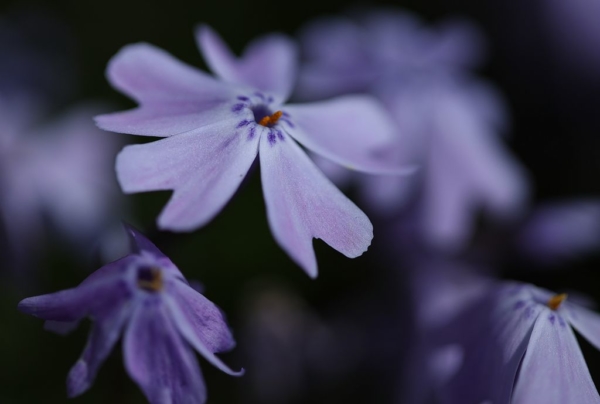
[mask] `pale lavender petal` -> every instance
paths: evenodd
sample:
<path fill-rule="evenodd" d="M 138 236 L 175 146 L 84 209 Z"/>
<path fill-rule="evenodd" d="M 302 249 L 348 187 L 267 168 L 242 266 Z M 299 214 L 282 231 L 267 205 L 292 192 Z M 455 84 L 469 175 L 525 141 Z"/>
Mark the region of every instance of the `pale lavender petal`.
<path fill-rule="evenodd" d="M 450 248 L 461 248 L 472 232 L 474 213 L 481 208 L 495 218 L 510 220 L 519 216 L 527 200 L 528 190 L 526 176 L 517 162 L 503 147 L 493 129 L 474 114 L 470 104 L 461 94 L 443 93 L 436 96 L 436 103 L 431 107 L 436 109 L 435 118 L 427 167 L 427 177 L 425 181 L 424 228 L 427 238 L 435 244 Z"/>
<path fill-rule="evenodd" d="M 29 180 L 29 186 L 36 190 L 35 200 L 40 204 L 43 211 L 58 228 L 72 240 L 79 242 L 97 237 L 102 228 L 106 226 L 108 217 L 112 217 L 117 206 L 118 188 L 113 178 L 114 163 L 113 159 L 120 146 L 117 136 L 108 136 L 93 124 L 92 117 L 97 113 L 105 109 L 99 105 L 82 103 L 72 108 L 60 116 L 29 133 L 31 141 L 28 147 L 29 156 L 26 163 L 34 168 L 35 176 Z"/>
<path fill-rule="evenodd" d="M 219 308 L 191 287 L 181 282 L 172 282 L 170 295 L 175 302 L 188 324 L 202 344 L 208 348 L 211 352 L 216 353 L 230 350 L 236 345 L 223 315 Z"/>
<path fill-rule="evenodd" d="M 598 349 L 600 349 L 600 315 L 597 313 L 588 309 L 575 304 L 573 304 L 568 301 L 563 304 L 564 310 L 569 321 L 574 328 L 590 343 Z M 570 295 L 568 299 L 572 299 Z"/>
<path fill-rule="evenodd" d="M 492 286 L 487 296 L 473 304 L 471 309 L 467 311 L 451 324 L 451 328 L 440 333 L 440 339 L 459 344 L 464 348 L 463 363 L 459 370 L 450 378 L 442 390 L 443 403 L 478 403 L 488 399 L 495 403 L 508 403 L 519 365 L 527 348 L 534 324 L 539 315 L 541 306 L 533 300 L 529 289 L 526 285 L 516 284 Z"/>
<path fill-rule="evenodd" d="M 196 324 L 191 324 L 188 319 L 188 318 L 180 308 L 180 307 L 171 296 L 165 296 L 165 302 L 168 308 L 170 316 L 173 320 L 175 326 L 184 339 L 196 349 L 204 358 L 221 371 L 233 376 L 240 376 L 244 374 L 244 368 L 237 372 L 232 370 L 217 357 L 212 350 L 213 347 L 205 345 L 204 340 L 206 339 L 201 339 L 197 333 L 195 327 Z"/>
<path fill-rule="evenodd" d="M 227 82 L 248 86 L 275 96 L 278 102 L 283 102 L 289 97 L 296 77 L 297 63 L 297 50 L 293 42 L 285 36 L 273 34 L 258 39 L 250 43 L 240 58 L 235 57 L 224 42 L 214 30 L 204 24 L 198 28 L 196 32 L 197 41 L 207 63 L 213 72 Z"/>
<path fill-rule="evenodd" d="M 342 67 L 346 66 L 354 69 L 359 65 L 367 60 L 363 45 L 366 45 L 363 36 L 364 33 L 362 28 L 351 20 L 341 17 L 322 17 L 314 20 L 305 25 L 300 32 L 300 37 L 303 53 L 309 61 L 313 60 L 328 66 Z"/>
<path fill-rule="evenodd" d="M 295 91 L 298 96 L 303 99 L 322 99 L 337 95 L 365 91 L 377 76 L 377 71 L 373 65 L 373 59 L 366 50 L 364 34 L 360 26 L 349 20 L 340 17 L 316 19 L 305 26 L 300 33 L 300 40 L 303 52 L 307 60 L 302 66 L 299 77 L 299 83 Z"/>
<path fill-rule="evenodd" d="M 373 236 L 371 223 L 364 213 L 345 196 L 318 170 L 314 164 L 295 142 L 287 137 L 273 143 L 265 135 L 261 140 L 260 149 L 261 175 L 269 225 L 275 238 L 282 248 L 312 277 L 317 276 L 317 264 L 311 238 L 319 238 L 343 254 L 351 258 L 361 255 L 368 247 Z"/>
<path fill-rule="evenodd" d="M 395 126 L 381 105 L 373 98 L 365 96 L 344 96 L 333 100 L 301 105 L 290 105 L 285 107 L 295 127 L 288 128 L 288 133 L 310 150 L 337 163 L 350 169 L 381 174 L 406 174 L 414 171 L 414 167 L 407 166 L 405 162 L 398 162 L 389 155 L 389 147 L 403 147 L 397 144 L 397 135 Z"/>
<path fill-rule="evenodd" d="M 337 186 L 341 188 L 345 188 L 351 184 L 355 173 L 330 160 L 313 153 L 309 153 L 310 158 L 312 159 L 315 164 L 327 178 L 328 178 Z"/>
<path fill-rule="evenodd" d="M 572 403 L 583 404 L 600 403 L 600 397 L 593 382 L 579 346 L 573 332 L 568 324 L 556 313 L 548 309 L 544 309 L 540 314 L 533 329 L 527 350 L 523 360 L 513 393 L 512 404 L 528 404 L 533 403 L 556 404 Z"/>
<path fill-rule="evenodd" d="M 417 172 L 414 176 L 371 175 L 365 174 L 360 177 L 361 189 L 361 199 L 372 208 L 374 213 L 385 215 L 392 215 L 398 212 L 407 205 L 417 186 L 421 173 Z"/>
<path fill-rule="evenodd" d="M 76 288 L 68 289 L 54 293 L 24 299 L 18 305 L 18 309 L 23 312 L 47 320 L 65 322 L 77 321 L 87 316 L 103 310 L 112 300 L 119 300 L 130 294 L 130 290 L 124 279 L 120 276 L 120 272 L 130 263 L 129 259 L 123 259 L 106 265 L 97 271 Z"/>
<path fill-rule="evenodd" d="M 235 89 L 194 68 L 179 61 L 161 49 L 148 44 L 141 43 L 127 46 L 111 59 L 107 71 L 108 79 L 115 88 L 130 96 L 141 104 L 138 109 L 96 117 L 96 122 L 102 129 L 125 133 L 155 136 L 168 136 L 188 131 L 204 125 L 212 116 L 224 114 L 226 110 L 225 103 L 235 97 Z"/>
<path fill-rule="evenodd" d="M 170 404 L 175 403 L 198 404 L 204 404 L 206 399 L 206 389 L 195 355 L 186 342 L 182 339 L 161 299 L 145 301 L 137 306 L 132 315 L 124 336 L 123 351 L 126 368 L 131 378 L 138 384 L 151 404 Z"/>
<path fill-rule="evenodd" d="M 173 195 L 158 219 L 158 226 L 164 229 L 179 231 L 191 231 L 210 221 L 224 206 L 236 191 L 256 157 L 258 146 L 258 134 L 250 137 L 247 126 L 236 131 L 237 121 L 223 121 L 197 131 L 189 132 L 147 144 L 127 146 L 117 157 L 116 167 L 118 179 L 124 192 L 129 193 L 159 190 L 174 190 Z"/>
<path fill-rule="evenodd" d="M 575 200 L 563 202 L 546 204 L 536 209 L 529 219 L 525 223 L 516 238 L 517 248 L 528 258 L 543 264 L 553 264 L 565 259 L 575 258 L 600 247 L 600 202 L 593 200 Z"/>
<path fill-rule="evenodd" d="M 105 302 L 105 305 L 94 311 L 93 316 L 94 323 L 88 338 L 86 346 L 81 356 L 71 369 L 67 378 L 67 391 L 69 397 L 75 397 L 85 392 L 93 383 L 98 370 L 120 337 L 123 328 L 131 313 L 131 306 L 128 295 L 118 295 Z"/>
<path fill-rule="evenodd" d="M 227 102 L 220 100 L 197 101 L 193 100 L 169 100 L 161 103 L 145 104 L 135 109 L 96 116 L 94 120 L 99 127 L 104 130 L 135 135 L 165 137 L 187 132 L 204 126 L 216 120 L 226 118 L 231 112 Z"/>

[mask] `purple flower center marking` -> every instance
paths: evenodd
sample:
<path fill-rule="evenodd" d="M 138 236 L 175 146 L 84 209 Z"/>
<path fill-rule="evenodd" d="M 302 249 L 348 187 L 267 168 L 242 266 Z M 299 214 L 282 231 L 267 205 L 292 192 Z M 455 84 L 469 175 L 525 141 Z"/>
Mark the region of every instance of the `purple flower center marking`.
<path fill-rule="evenodd" d="M 155 267 L 150 267 L 144 266 L 137 269 L 137 284 L 139 288 L 145 290 L 149 292 L 157 292 L 163 290 L 163 284 L 162 273 L 160 269 Z"/>
<path fill-rule="evenodd" d="M 565 293 L 563 293 L 554 296 L 548 300 L 547 305 L 552 310 L 556 311 L 566 299 L 569 296 Z"/>

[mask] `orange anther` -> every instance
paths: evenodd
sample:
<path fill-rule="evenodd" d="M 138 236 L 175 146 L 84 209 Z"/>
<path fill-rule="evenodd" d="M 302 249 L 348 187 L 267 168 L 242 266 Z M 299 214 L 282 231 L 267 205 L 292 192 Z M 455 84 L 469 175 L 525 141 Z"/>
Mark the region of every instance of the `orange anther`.
<path fill-rule="evenodd" d="M 554 310 L 557 310 L 567 297 L 568 296 L 566 293 L 562 293 L 554 296 L 547 301 L 547 305 L 550 309 Z"/>
<path fill-rule="evenodd" d="M 258 123 L 263 126 L 272 126 L 276 124 L 283 114 L 282 111 L 277 111 L 270 116 L 266 116 L 261 119 Z"/>
<path fill-rule="evenodd" d="M 138 287 L 152 292 L 157 292 L 163 289 L 163 282 L 161 270 L 157 268 L 152 268 L 150 271 L 150 275 L 149 279 L 138 279 Z"/>

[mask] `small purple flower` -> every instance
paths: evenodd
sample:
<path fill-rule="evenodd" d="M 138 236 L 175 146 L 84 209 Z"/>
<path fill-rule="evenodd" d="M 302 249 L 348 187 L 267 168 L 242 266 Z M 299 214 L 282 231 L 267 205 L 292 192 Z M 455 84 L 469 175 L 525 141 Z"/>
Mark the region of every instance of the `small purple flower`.
<path fill-rule="evenodd" d="M 147 44 L 128 45 L 109 62 L 107 76 L 113 86 L 138 101 L 140 106 L 133 110 L 97 117 L 97 123 L 102 129 L 131 134 L 166 137 L 158 142 L 126 147 L 117 158 L 116 169 L 121 188 L 127 193 L 157 190 L 174 190 L 172 197 L 157 220 L 160 228 L 177 231 L 191 231 L 209 222 L 224 206 L 239 186 L 258 154 L 260 159 L 262 183 L 270 227 L 278 243 L 311 277 L 317 276 L 317 266 L 311 238 L 319 238 L 350 258 L 362 255 L 372 240 L 372 226 L 367 216 L 326 179 L 295 141 L 312 151 L 347 167 L 368 172 L 395 174 L 407 172 L 405 167 L 382 160 L 376 152 L 393 140 L 393 127 L 385 113 L 373 99 L 362 96 L 350 96 L 308 105 L 284 105 L 294 84 L 296 49 L 286 37 L 272 35 L 253 42 L 239 60 L 232 54 L 215 32 L 203 25 L 198 31 L 197 38 L 207 63 L 221 80 L 216 79 L 178 61 L 164 51 Z"/>
<path fill-rule="evenodd" d="M 464 356 L 461 368 L 450 379 L 442 391 L 443 402 L 451 403 L 484 402 L 521 404 L 538 403 L 558 404 L 565 403 L 600 403 L 600 397 L 593 382 L 574 333 L 573 327 L 592 345 L 600 350 L 600 316 L 583 307 L 567 302 L 567 294 L 554 294 L 546 290 L 526 284 L 506 283 L 491 288 L 488 296 L 474 305 L 473 310 L 461 320 L 455 330 L 461 333 Z M 453 333 L 446 333 L 445 338 Z"/>
<path fill-rule="evenodd" d="M 85 392 L 92 384 L 99 368 L 123 332 L 123 354 L 126 368 L 129 374 L 142 390 L 152 404 L 178 403 L 203 404 L 206 400 L 206 389 L 194 353 L 194 349 L 200 353 L 217 368 L 231 375 L 241 375 L 244 371 L 236 372 L 229 369 L 214 353 L 231 350 L 235 344 L 229 329 L 219 309 L 211 302 L 191 287 L 176 266 L 147 239 L 133 228 L 126 226 L 132 245 L 132 253 L 97 270 L 77 287 L 50 294 L 28 298 L 19 303 L 19 309 L 28 314 L 47 320 L 46 327 L 56 330 L 71 330 L 85 317 L 91 317 L 94 322 L 84 352 L 68 374 L 67 387 L 69 397 L 75 397 Z"/>

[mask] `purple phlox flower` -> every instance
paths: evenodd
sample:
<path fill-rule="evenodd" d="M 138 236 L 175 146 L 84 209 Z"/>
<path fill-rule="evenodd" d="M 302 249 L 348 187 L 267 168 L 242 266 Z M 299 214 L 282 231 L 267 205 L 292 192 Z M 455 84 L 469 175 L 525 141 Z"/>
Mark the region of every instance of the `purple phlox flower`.
<path fill-rule="evenodd" d="M 484 43 L 481 33 L 471 22 L 463 19 L 449 19 L 432 28 L 427 26 L 416 16 L 398 9 L 376 9 L 360 13 L 358 17 L 353 19 L 341 17 L 317 19 L 305 27 L 300 34 L 305 64 L 302 68 L 296 92 L 300 97 L 309 99 L 322 98 L 343 94 L 368 91 L 377 83 L 402 80 L 410 82 L 423 78 L 428 81 L 431 77 L 447 76 L 478 65 L 483 57 Z"/>
<path fill-rule="evenodd" d="M 232 349 L 235 343 L 221 312 L 213 303 L 191 288 L 177 267 L 137 230 L 126 226 L 132 245 L 132 253 L 97 270 L 75 288 L 25 299 L 19 303 L 19 310 L 46 320 L 47 327 L 56 330 L 69 331 L 83 318 L 90 317 L 94 322 L 84 351 L 69 373 L 67 380 L 68 397 L 78 396 L 90 388 L 100 367 L 119 338 L 123 333 L 123 355 L 127 372 L 143 391 L 149 401 L 154 404 L 171 403 L 203 404 L 206 400 L 206 388 L 195 356 L 194 350 L 219 369 L 231 375 L 241 375 L 243 371 L 233 372 L 214 354 Z"/>
<path fill-rule="evenodd" d="M 118 179 L 123 190 L 128 193 L 158 190 L 174 190 L 172 197 L 158 218 L 159 228 L 177 231 L 191 231 L 209 222 L 224 206 L 236 191 L 258 154 L 261 165 L 261 177 L 269 224 L 277 242 L 311 277 L 317 276 L 317 266 L 311 238 L 319 238 L 348 257 L 360 256 L 367 248 L 372 238 L 372 226 L 368 218 L 319 171 L 295 141 L 312 151 L 347 167 L 368 172 L 395 174 L 407 173 L 407 167 L 381 159 L 377 152 L 393 140 L 393 125 L 376 100 L 361 96 L 348 96 L 315 104 L 283 105 L 291 91 L 295 75 L 295 47 L 286 37 L 271 35 L 252 42 L 241 58 L 236 58 L 214 31 L 203 25 L 197 31 L 197 38 L 207 63 L 221 80 L 216 79 L 177 60 L 165 52 L 148 44 L 128 45 L 109 62 L 107 76 L 113 86 L 138 101 L 139 107 L 133 110 L 96 117 L 97 123 L 103 129 L 125 133 L 166 138 L 149 144 L 128 146 L 118 156 L 116 166 Z"/>
<path fill-rule="evenodd" d="M 573 328 L 595 347 L 600 349 L 600 315 L 568 301 L 566 294 L 558 294 L 527 284 L 507 282 L 493 285 L 485 297 L 476 302 L 457 319 L 451 327 L 440 335 L 442 339 L 463 345 L 463 357 L 461 366 L 440 390 L 441 403 L 480 403 L 488 400 L 495 404 L 509 403 L 516 404 L 541 403 L 600 403 L 600 398 L 591 377 L 574 333 Z"/>
<path fill-rule="evenodd" d="M 94 104 L 81 104 L 68 110 L 63 114 L 51 120 L 42 120 L 38 103 L 29 98 L 0 98 L 0 180 L 3 191 L 0 200 L 0 220 L 6 232 L 9 245 L 17 261 L 30 254 L 29 245 L 41 243 L 45 219 L 49 218 L 52 225 L 71 242 L 82 243 L 90 242 L 100 234 L 117 208 L 118 187 L 111 177 L 111 158 L 117 150 L 119 141 L 101 136 L 99 129 L 94 126 L 91 118 L 104 108 Z"/>
<path fill-rule="evenodd" d="M 421 236 L 431 244 L 448 249 L 462 248 L 471 235 L 476 212 L 481 209 L 495 219 L 508 220 L 519 216 L 528 196 L 528 188 L 523 169 L 504 148 L 500 134 L 506 131 L 509 118 L 502 98 L 492 86 L 470 77 L 466 68 L 473 66 L 481 53 L 480 36 L 469 23 L 451 22 L 437 30 L 425 27 L 413 17 L 401 14 L 373 13 L 356 23 L 343 20 L 320 22 L 306 29 L 303 36 L 308 60 L 301 75 L 300 95 L 309 98 L 322 96 L 320 90 L 331 94 L 364 91 L 377 95 L 395 121 L 398 146 L 388 148 L 389 159 L 401 162 L 410 162 L 421 167 L 415 176 L 404 178 L 346 173 L 344 179 L 343 169 L 330 166 L 325 168 L 330 177 L 344 184 L 349 176 L 358 177 L 362 198 L 376 212 L 392 214 L 409 205 L 418 206 Z M 356 76 L 370 76 L 357 88 L 345 85 Z M 362 66 L 346 62 L 355 59 L 365 60 Z M 326 49 L 335 49 L 332 56 L 327 54 Z M 399 51 L 391 46 L 397 42 Z"/>
<path fill-rule="evenodd" d="M 600 247 L 600 201 L 592 199 L 579 199 L 581 200 L 550 202 L 537 207 L 521 227 L 516 236 L 515 242 L 518 252 L 531 261 L 545 265 L 557 264 L 566 260 L 576 258 L 590 252 L 595 251 Z"/>

